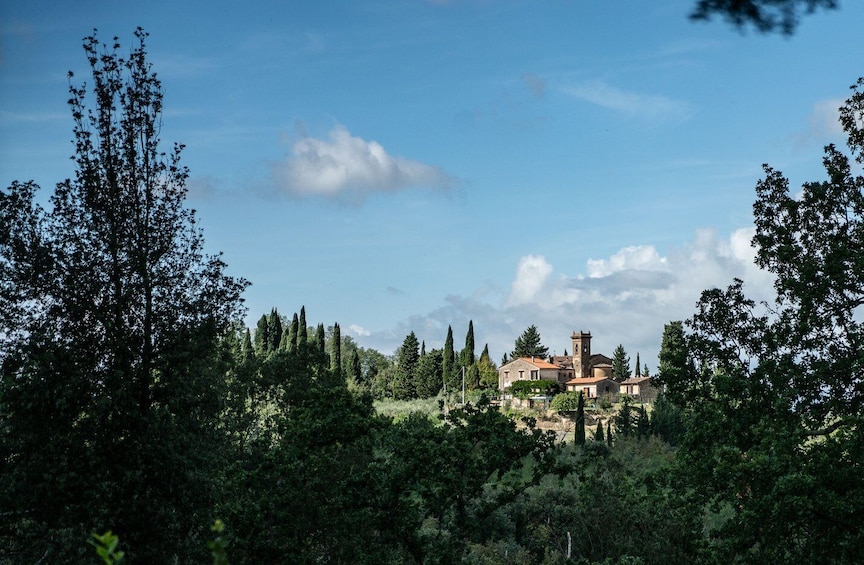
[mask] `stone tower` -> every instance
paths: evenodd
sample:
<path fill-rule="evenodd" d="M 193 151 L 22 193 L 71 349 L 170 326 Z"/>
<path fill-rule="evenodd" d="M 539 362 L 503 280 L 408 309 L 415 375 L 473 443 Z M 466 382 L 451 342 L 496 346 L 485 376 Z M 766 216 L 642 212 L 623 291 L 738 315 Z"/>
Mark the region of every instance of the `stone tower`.
<path fill-rule="evenodd" d="M 574 374 L 575 378 L 585 378 L 589 377 L 591 351 L 590 346 L 591 336 L 590 332 L 582 332 L 576 333 L 575 330 L 571 336 Z"/>

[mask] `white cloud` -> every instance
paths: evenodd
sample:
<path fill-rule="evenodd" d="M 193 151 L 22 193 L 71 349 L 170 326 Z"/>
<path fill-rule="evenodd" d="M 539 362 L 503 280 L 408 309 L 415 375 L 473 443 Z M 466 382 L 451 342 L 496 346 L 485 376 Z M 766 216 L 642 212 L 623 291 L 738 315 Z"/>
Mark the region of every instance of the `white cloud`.
<path fill-rule="evenodd" d="M 279 189 L 295 195 L 337 197 L 360 199 L 367 193 L 381 191 L 393 191 L 412 187 L 449 188 L 456 180 L 441 169 L 419 162 L 388 154 L 378 142 L 370 141 L 354 136 L 344 127 L 337 126 L 330 131 L 328 139 L 304 137 L 293 144 L 290 155 L 284 160 L 274 165 L 273 175 Z"/>
<path fill-rule="evenodd" d="M 393 351 L 411 330 L 427 343 L 427 349 L 442 346 L 448 325 L 452 325 L 456 338 L 467 329 L 468 320 L 473 320 L 478 352 L 487 342 L 495 362 L 513 348 L 513 341 L 531 323 L 538 327 L 545 345 L 558 354 L 571 348 L 569 337 L 574 330 L 590 331 L 594 337 L 594 351 L 609 355 L 619 343 L 624 345 L 634 364 L 637 351 L 644 363 L 655 369 L 664 324 L 674 320 L 687 320 L 695 313 L 695 305 L 704 289 L 728 286 L 735 277 L 744 280 L 746 294 L 755 300 L 765 300 L 773 296 L 773 278 L 753 264 L 755 252 L 750 243 L 754 232 L 752 227 L 737 230 L 727 237 L 719 237 L 713 230 L 700 230 L 691 241 L 662 255 L 651 245 L 625 247 L 607 258 L 589 259 L 574 275 L 560 274 L 547 258 L 539 255 L 528 255 L 519 259 L 508 293 L 500 290 L 493 292 L 475 292 L 470 296 L 449 295 L 442 306 L 426 314 L 411 316 L 393 330 L 371 334 L 364 342 L 383 351 Z"/>
<path fill-rule="evenodd" d="M 359 325 L 355 324 L 348 325 L 348 330 L 358 336 L 363 337 L 369 336 L 372 334 L 368 330 Z"/>
<path fill-rule="evenodd" d="M 513 282 L 508 304 L 515 305 L 536 301 L 538 293 L 544 286 L 553 269 L 551 265 L 546 262 L 545 258 L 541 256 L 529 255 L 521 259 L 517 268 L 517 273 L 516 278 Z"/>
<path fill-rule="evenodd" d="M 648 119 L 686 119 L 692 112 L 690 106 L 686 102 L 659 95 L 647 95 L 625 91 L 599 80 L 591 80 L 572 86 L 564 88 L 564 92 L 593 104 L 632 116 Z"/>

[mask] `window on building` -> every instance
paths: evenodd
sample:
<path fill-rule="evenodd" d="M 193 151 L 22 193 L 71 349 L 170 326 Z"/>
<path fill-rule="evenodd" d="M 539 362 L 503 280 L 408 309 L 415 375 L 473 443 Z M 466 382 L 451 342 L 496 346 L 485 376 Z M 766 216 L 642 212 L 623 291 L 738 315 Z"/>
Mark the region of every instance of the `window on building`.
<path fill-rule="evenodd" d="M 532 370 L 530 373 L 530 379 L 533 380 L 539 380 L 539 370 Z"/>

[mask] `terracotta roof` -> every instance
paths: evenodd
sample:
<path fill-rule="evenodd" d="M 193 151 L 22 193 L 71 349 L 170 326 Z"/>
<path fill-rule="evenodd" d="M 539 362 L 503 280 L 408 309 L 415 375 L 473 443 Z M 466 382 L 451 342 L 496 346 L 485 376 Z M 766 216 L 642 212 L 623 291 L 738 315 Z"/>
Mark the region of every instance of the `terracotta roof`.
<path fill-rule="evenodd" d="M 651 377 L 631 377 L 620 383 L 623 384 L 640 384 L 646 381 L 650 381 Z"/>
<path fill-rule="evenodd" d="M 540 369 L 560 369 L 559 366 L 548 362 L 540 358 L 536 357 L 520 357 L 520 359 L 526 362 L 535 366 Z"/>
<path fill-rule="evenodd" d="M 595 384 L 607 380 L 612 380 L 605 377 L 591 377 L 589 378 L 575 378 L 570 380 L 565 383 L 567 385 L 580 385 L 584 384 L 586 385 L 591 384 Z"/>

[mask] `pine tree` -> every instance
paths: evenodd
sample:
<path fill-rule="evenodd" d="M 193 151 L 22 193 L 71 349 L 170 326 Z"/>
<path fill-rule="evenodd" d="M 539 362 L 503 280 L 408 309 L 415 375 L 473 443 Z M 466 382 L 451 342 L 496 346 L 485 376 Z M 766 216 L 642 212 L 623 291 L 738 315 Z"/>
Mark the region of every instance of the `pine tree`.
<path fill-rule="evenodd" d="M 548 348 L 541 343 L 541 338 L 536 326 L 531 325 L 515 340 L 514 349 L 509 356 L 513 359 L 521 357 L 531 357 L 546 358 L 548 355 Z"/>
<path fill-rule="evenodd" d="M 614 351 L 613 354 L 612 366 L 613 378 L 620 381 L 629 378 L 631 372 L 630 367 L 630 360 L 622 344 L 619 344 Z"/>
<path fill-rule="evenodd" d="M 416 390 L 415 375 L 419 359 L 419 343 L 413 331 L 406 337 L 397 353 L 396 368 L 393 385 L 393 395 L 395 399 L 400 400 L 410 399 L 416 397 Z"/>
<path fill-rule="evenodd" d="M 643 367 L 641 376 L 644 377 L 649 377 L 650 375 L 649 370 L 647 364 L 643 364 Z"/>

